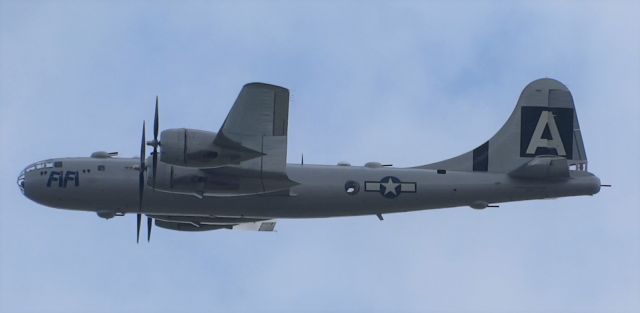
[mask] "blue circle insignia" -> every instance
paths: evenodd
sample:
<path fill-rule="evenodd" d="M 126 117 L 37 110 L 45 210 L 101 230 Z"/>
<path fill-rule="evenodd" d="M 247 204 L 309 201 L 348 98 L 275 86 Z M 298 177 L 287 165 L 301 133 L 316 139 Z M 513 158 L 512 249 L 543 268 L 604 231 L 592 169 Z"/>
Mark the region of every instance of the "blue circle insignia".
<path fill-rule="evenodd" d="M 386 176 L 380 180 L 380 192 L 384 197 L 389 198 L 395 198 L 400 194 L 401 190 L 401 182 L 398 178 L 391 176 Z"/>

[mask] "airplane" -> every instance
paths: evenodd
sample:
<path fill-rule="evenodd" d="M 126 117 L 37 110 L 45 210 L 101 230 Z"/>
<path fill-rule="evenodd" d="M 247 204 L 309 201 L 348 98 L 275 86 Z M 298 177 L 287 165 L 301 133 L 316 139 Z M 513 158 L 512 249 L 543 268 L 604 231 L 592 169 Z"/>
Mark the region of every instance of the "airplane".
<path fill-rule="evenodd" d="M 139 242 L 142 215 L 147 216 L 147 241 L 149 241 L 153 224 L 161 228 L 180 231 L 204 231 L 222 229 L 243 229 L 274 232 L 276 219 L 375 215 L 383 221 L 382 214 L 464 206 L 482 209 L 506 202 L 597 194 L 602 186 L 598 177 L 587 171 L 587 158 L 571 92 L 565 85 L 555 79 L 543 78 L 529 83 L 523 90 L 509 119 L 493 137 L 472 150 L 455 157 L 426 165 L 399 168 L 377 162 L 356 166 L 343 162 L 333 165 L 287 164 L 287 146 L 289 89 L 264 83 L 249 83 L 243 87 L 218 132 L 184 128 L 159 130 L 158 98 L 156 98 L 152 140 L 146 141 L 143 123 L 139 157 L 125 158 L 103 151 L 93 152 L 90 157 L 55 158 L 33 163 L 20 172 L 17 183 L 22 193 L 31 200 L 49 207 L 93 212 L 106 219 L 127 214 L 137 214 L 136 241 Z M 146 157 L 146 146 L 154 150 Z"/>

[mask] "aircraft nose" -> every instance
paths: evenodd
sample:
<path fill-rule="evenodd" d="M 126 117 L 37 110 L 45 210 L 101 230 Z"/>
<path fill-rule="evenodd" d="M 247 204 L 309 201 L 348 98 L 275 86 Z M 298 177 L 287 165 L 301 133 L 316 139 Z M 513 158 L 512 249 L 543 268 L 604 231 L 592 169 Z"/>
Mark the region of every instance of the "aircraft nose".
<path fill-rule="evenodd" d="M 17 179 L 17 184 L 20 189 L 20 191 L 24 194 L 25 183 L 26 175 L 25 176 L 26 172 L 25 170 L 22 170 L 19 175 Z"/>

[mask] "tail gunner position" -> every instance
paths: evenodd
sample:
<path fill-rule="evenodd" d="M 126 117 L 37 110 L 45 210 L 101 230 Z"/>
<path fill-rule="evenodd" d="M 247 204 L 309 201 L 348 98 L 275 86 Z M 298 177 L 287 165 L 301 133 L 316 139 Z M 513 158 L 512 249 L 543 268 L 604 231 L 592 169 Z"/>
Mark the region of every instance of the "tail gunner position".
<path fill-rule="evenodd" d="M 286 164 L 289 99 L 289 91 L 281 87 L 260 83 L 251 83 L 244 86 L 218 133 L 187 128 L 159 130 L 157 98 L 152 141 L 146 142 L 143 122 L 140 158 L 118 158 L 116 153 L 97 152 L 88 157 L 50 159 L 29 165 L 18 177 L 18 186 L 27 198 L 49 207 L 96 212 L 105 219 L 130 213 L 137 214 L 137 233 L 139 237 L 142 214 L 146 215 L 149 239 L 152 224 L 162 228 L 185 231 L 201 231 L 219 229 L 247 229 L 273 231 L 276 218 L 310 218 L 340 216 L 376 215 L 382 220 L 382 214 L 462 206 L 481 209 L 503 202 L 597 194 L 601 188 L 600 179 L 587 171 L 587 158 L 571 93 L 561 82 L 546 78 L 534 81 L 525 87 L 510 118 L 494 136 L 471 151 L 441 162 L 408 168 L 396 168 L 373 162 L 358 167 L 343 163 L 335 165 Z M 151 155 L 145 158 L 147 145 L 153 148 Z"/>

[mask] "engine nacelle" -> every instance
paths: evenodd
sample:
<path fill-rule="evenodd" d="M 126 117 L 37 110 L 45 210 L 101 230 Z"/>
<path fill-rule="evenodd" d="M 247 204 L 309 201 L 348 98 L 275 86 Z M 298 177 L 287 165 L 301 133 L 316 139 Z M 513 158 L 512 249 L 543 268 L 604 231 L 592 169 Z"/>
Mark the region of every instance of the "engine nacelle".
<path fill-rule="evenodd" d="M 158 164 L 155 180 L 153 176 L 153 171 L 148 171 L 147 185 L 153 186 L 154 181 L 156 190 L 165 192 L 198 196 L 221 195 L 237 195 L 252 194 L 264 192 L 265 185 L 270 186 L 270 181 L 263 181 L 262 176 L 244 176 L 240 175 L 232 169 L 227 169 L 223 168 L 218 171 L 204 171 L 199 168 L 168 164 L 160 161 Z"/>
<path fill-rule="evenodd" d="M 149 171 L 148 174 L 148 184 L 152 184 L 154 180 L 156 185 L 156 189 L 162 191 L 178 193 L 195 194 L 204 194 L 206 181 L 207 179 L 205 174 L 197 168 L 174 165 L 161 162 L 158 165 L 155 179 L 153 177 L 153 172 Z"/>
<path fill-rule="evenodd" d="M 181 128 L 179 129 L 170 129 L 162 131 L 160 140 L 161 144 L 160 155 L 160 161 L 165 163 L 186 166 L 204 166 L 211 163 L 217 159 L 218 153 L 213 143 L 217 133 L 205 131 Z"/>
<path fill-rule="evenodd" d="M 259 151 L 255 151 L 245 147 L 238 143 L 230 140 L 223 136 L 216 138 L 217 134 L 213 132 L 191 129 L 179 128 L 181 129 L 169 129 L 162 132 L 160 140 L 160 161 L 169 164 L 188 167 L 215 167 L 223 165 L 231 165 L 238 164 L 243 161 L 252 159 L 264 155 Z"/>

